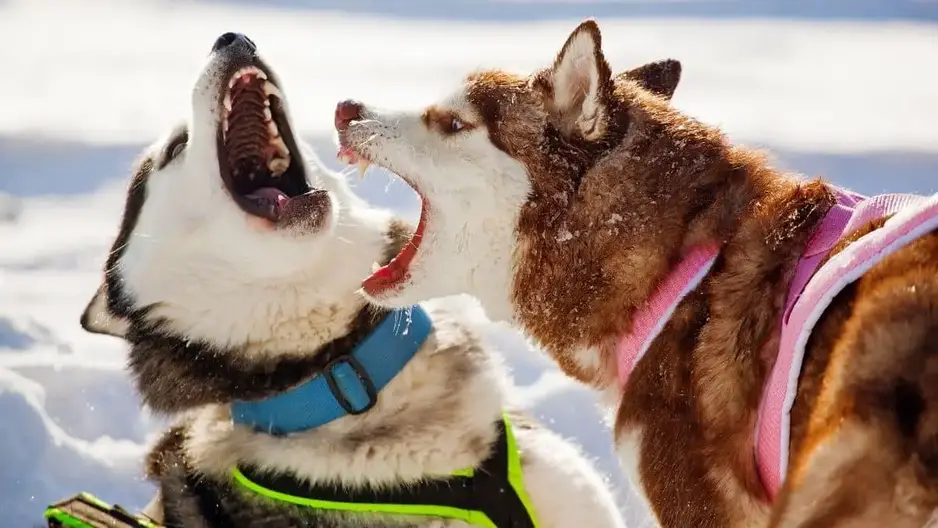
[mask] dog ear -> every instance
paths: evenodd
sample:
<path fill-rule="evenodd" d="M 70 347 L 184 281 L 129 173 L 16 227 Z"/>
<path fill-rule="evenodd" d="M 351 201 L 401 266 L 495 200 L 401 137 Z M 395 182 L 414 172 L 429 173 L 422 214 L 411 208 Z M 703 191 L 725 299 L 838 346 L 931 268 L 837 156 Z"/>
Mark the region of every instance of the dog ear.
<path fill-rule="evenodd" d="M 115 315 L 110 310 L 108 304 L 108 298 L 105 284 L 101 284 L 82 314 L 80 322 L 83 329 L 91 333 L 110 335 L 118 337 L 122 337 L 126 334 L 129 324 L 125 318 Z"/>
<path fill-rule="evenodd" d="M 599 28 L 595 21 L 587 20 L 579 25 L 569 36 L 555 60 L 549 74 L 552 91 L 550 102 L 551 109 L 558 119 L 565 133 L 576 131 L 585 139 L 592 140 L 601 137 L 605 130 L 607 119 L 607 99 L 612 90 L 611 71 L 601 49 L 601 36 Z"/>
<path fill-rule="evenodd" d="M 616 79 L 627 79 L 636 82 L 645 89 L 668 100 L 672 98 L 681 78 L 682 66 L 678 60 L 672 59 L 664 59 L 643 65 L 616 75 Z"/>

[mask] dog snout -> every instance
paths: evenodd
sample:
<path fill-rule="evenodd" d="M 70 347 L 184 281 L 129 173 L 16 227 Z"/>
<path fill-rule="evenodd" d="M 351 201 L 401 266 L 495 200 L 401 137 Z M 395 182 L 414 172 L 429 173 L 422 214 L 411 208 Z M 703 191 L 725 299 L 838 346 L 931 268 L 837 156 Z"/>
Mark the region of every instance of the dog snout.
<path fill-rule="evenodd" d="M 345 100 L 338 103 L 335 112 L 335 126 L 338 131 L 342 131 L 347 130 L 351 122 L 362 119 L 363 107 L 362 103 L 352 100 Z"/>
<path fill-rule="evenodd" d="M 245 51 L 253 53 L 257 48 L 254 42 L 245 35 L 240 33 L 231 32 L 227 32 L 217 38 L 212 48 L 212 52 L 217 52 L 233 46 L 237 46 L 243 48 Z"/>

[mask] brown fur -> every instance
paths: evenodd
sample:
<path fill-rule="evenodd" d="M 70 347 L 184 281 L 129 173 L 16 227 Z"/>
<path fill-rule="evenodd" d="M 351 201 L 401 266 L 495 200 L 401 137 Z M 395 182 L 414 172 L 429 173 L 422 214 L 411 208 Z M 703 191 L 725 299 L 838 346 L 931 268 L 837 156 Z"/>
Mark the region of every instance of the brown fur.
<path fill-rule="evenodd" d="M 720 244 L 720 257 L 702 286 L 684 300 L 632 374 L 617 412 L 616 433 L 641 430 L 640 476 L 658 519 L 667 527 L 763 525 L 771 515 L 753 459 L 753 436 L 760 395 L 778 346 L 778 322 L 792 274 L 812 231 L 834 202 L 833 194 L 823 181 L 802 181 L 774 169 L 760 153 L 731 144 L 721 132 L 682 114 L 667 104 L 669 76 L 650 77 L 641 73 L 613 78 L 601 51 L 598 25 L 588 20 L 571 35 L 552 67 L 523 78 L 499 71 L 477 72 L 467 79 L 467 97 L 479 112 L 494 144 L 526 166 L 533 189 L 518 221 L 512 300 L 518 321 L 570 376 L 605 389 L 614 379 L 614 341 L 630 327 L 631 318 L 688 247 L 708 241 Z M 855 526 L 918 525 L 938 503 L 938 358 L 928 353 L 938 349 L 938 235 L 931 235 L 897 252 L 840 295 L 817 327 L 809 348 L 794 412 L 790 473 L 771 520 L 777 526 L 828 526 L 851 519 Z M 585 117 L 579 110 L 590 89 L 559 106 L 555 97 L 556 70 L 574 39 L 585 31 L 595 43 L 599 110 Z M 598 361 L 581 362 L 584 349 L 601 356 Z M 846 460 L 833 457 L 843 437 Z"/>

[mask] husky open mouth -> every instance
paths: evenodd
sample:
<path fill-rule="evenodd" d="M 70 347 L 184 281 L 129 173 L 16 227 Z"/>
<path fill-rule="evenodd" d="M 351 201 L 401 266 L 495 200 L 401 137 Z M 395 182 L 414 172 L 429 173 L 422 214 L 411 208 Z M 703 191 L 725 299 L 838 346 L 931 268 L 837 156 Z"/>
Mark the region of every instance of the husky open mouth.
<path fill-rule="evenodd" d="M 405 176 L 395 173 L 391 169 L 374 162 L 356 149 L 348 145 L 344 135 L 340 133 L 340 150 L 338 154 L 339 160 L 351 165 L 357 165 L 362 176 L 370 165 L 379 166 L 397 176 L 413 189 L 421 199 L 421 206 L 420 217 L 416 228 L 410 239 L 390 262 L 383 266 L 376 266 L 370 275 L 362 281 L 362 289 L 370 296 L 377 297 L 386 292 L 396 289 L 410 278 L 410 267 L 417 253 L 423 238 L 430 209 L 426 196 L 410 181 Z"/>
<path fill-rule="evenodd" d="M 221 87 L 221 114 L 217 136 L 218 165 L 224 185 L 239 207 L 248 214 L 277 223 L 284 218 L 291 200 L 308 194 L 313 190 L 307 181 L 303 162 L 283 106 L 283 97 L 270 72 L 258 62 L 238 68 Z"/>

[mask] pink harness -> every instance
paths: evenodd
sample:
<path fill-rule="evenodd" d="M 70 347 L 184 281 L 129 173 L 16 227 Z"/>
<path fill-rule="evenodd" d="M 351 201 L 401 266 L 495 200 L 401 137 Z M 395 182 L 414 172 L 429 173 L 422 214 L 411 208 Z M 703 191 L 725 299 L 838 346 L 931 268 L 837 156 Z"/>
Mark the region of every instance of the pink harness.
<path fill-rule="evenodd" d="M 795 397 L 806 344 L 815 324 L 838 293 L 889 254 L 938 227 L 938 194 L 927 197 L 903 194 L 878 195 L 870 198 L 834 187 L 839 201 L 827 214 L 810 240 L 793 276 L 781 322 L 781 339 L 778 353 L 764 390 L 757 424 L 755 454 L 762 481 L 770 497 L 774 498 L 781 486 L 788 464 L 790 412 Z M 689 251 L 649 298 L 647 307 L 634 315 L 631 331 L 621 337 L 617 347 L 617 355 L 620 386 L 624 387 L 631 372 L 660 333 L 680 302 L 702 283 L 719 255 L 718 244 L 699 245 Z M 869 222 L 893 214 L 883 227 L 862 237 L 834 256 L 818 270 L 818 265 L 838 241 Z"/>

